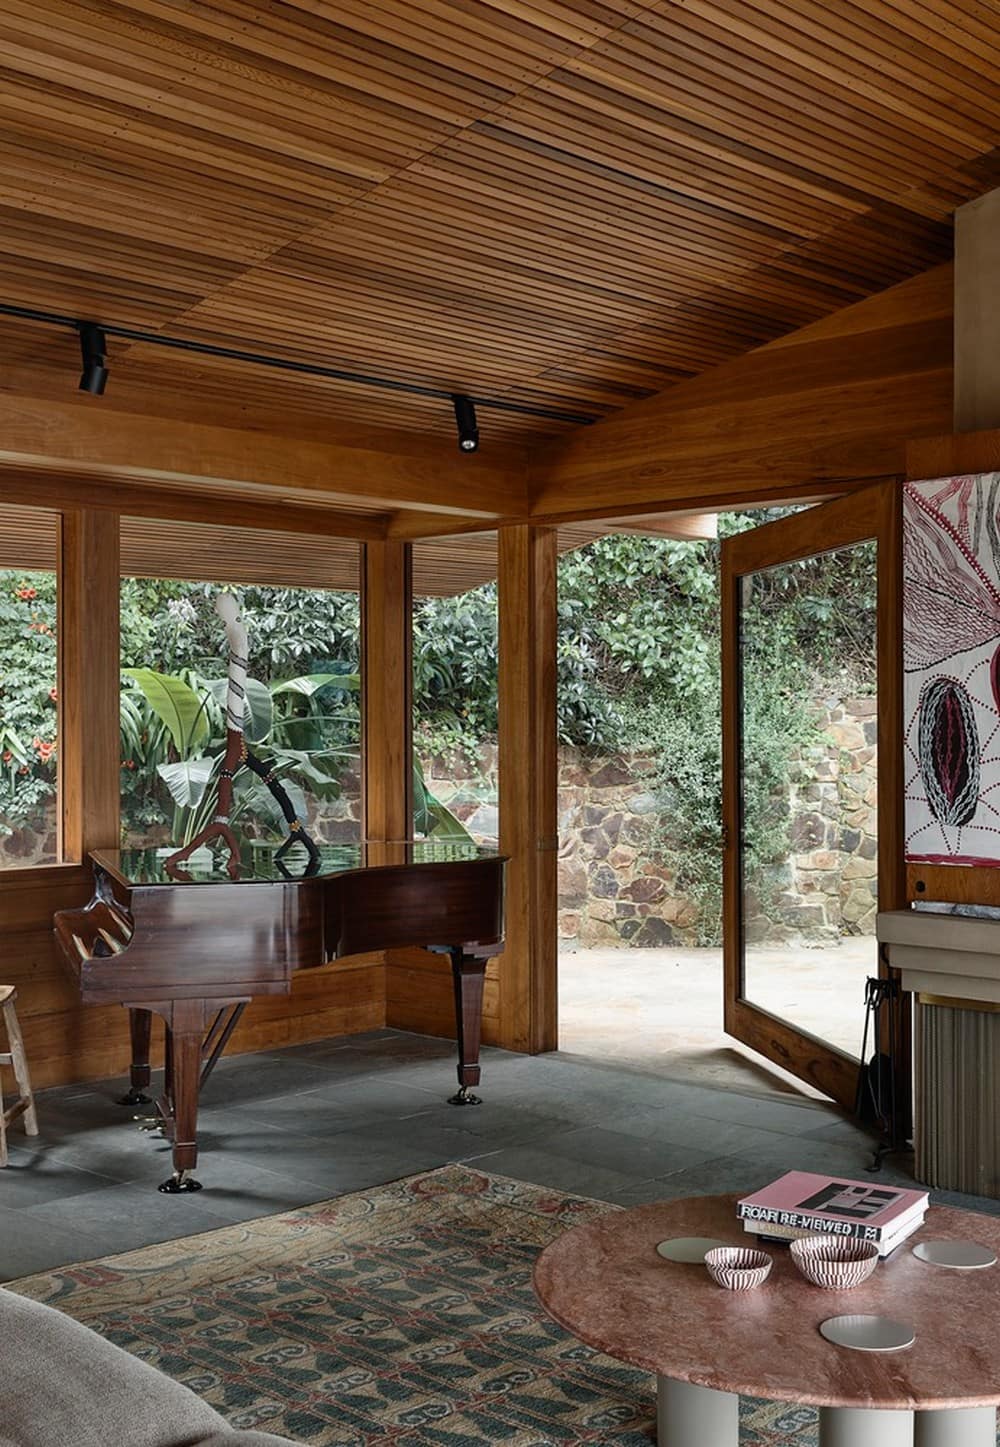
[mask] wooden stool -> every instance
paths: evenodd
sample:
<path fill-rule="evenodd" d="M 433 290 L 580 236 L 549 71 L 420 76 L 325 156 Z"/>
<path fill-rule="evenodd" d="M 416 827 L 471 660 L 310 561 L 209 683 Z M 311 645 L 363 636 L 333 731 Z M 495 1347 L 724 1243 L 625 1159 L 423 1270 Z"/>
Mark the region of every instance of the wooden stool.
<path fill-rule="evenodd" d="M 23 1041 L 16 1013 L 16 988 L 12 986 L 0 986 L 0 1007 L 2 1011 L 9 1049 L 9 1053 L 0 1053 L 0 1065 L 12 1065 L 19 1094 L 17 1099 L 10 1107 L 4 1108 L 1 1077 L 0 1082 L 0 1168 L 7 1165 L 7 1128 L 19 1115 L 23 1114 L 26 1134 L 33 1137 L 39 1133 L 35 1106 Z"/>

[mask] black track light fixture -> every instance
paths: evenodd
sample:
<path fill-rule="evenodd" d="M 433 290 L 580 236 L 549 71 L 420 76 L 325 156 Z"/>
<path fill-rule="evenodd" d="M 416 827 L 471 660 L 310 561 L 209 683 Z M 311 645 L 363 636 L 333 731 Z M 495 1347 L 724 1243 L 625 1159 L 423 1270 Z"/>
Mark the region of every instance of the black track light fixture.
<path fill-rule="evenodd" d="M 82 363 L 82 371 L 79 384 L 79 389 L 95 396 L 103 395 L 109 375 L 106 363 L 106 335 L 100 326 L 92 322 L 81 322 L 79 327 Z"/>
<path fill-rule="evenodd" d="M 452 398 L 459 439 L 459 446 L 462 451 L 468 453 L 477 451 L 479 446 L 479 434 L 475 406 L 470 398 L 463 394 L 454 394 Z"/>
<path fill-rule="evenodd" d="M 461 449 L 470 452 L 478 450 L 477 406 L 518 416 L 549 419 L 577 426 L 587 426 L 599 420 L 596 414 L 501 396 L 480 396 L 474 400 L 467 395 L 415 381 L 386 377 L 330 366 L 320 362 L 279 356 L 190 338 L 183 338 L 109 322 L 100 324 L 67 315 L 0 301 L 0 319 L 8 317 L 74 331 L 80 336 L 84 364 L 79 388 L 94 395 L 102 395 L 108 378 L 106 343 L 108 337 L 196 355 L 213 357 L 294 374 L 320 377 L 359 386 L 443 401 L 451 400 L 455 408 Z"/>

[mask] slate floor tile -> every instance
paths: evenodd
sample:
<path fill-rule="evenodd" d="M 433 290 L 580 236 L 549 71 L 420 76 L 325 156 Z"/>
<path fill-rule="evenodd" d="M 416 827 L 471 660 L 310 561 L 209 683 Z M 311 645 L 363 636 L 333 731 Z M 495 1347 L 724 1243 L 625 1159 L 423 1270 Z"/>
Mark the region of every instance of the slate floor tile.
<path fill-rule="evenodd" d="M 602 1122 L 608 1129 L 646 1141 L 696 1147 L 708 1156 L 735 1153 L 745 1154 L 758 1147 L 771 1150 L 785 1148 L 788 1137 L 779 1132 L 735 1121 L 719 1120 L 681 1110 L 667 1110 L 651 1107 L 640 1107 L 611 1113 Z M 871 1150 L 866 1137 L 857 1134 L 857 1139 L 845 1136 L 836 1139 Z"/>
<path fill-rule="evenodd" d="M 32 1212 L 9 1210 L 0 1205 L 0 1281 L 8 1281 L 86 1259 L 91 1259 L 102 1254 L 99 1241 L 88 1236 L 71 1222 L 67 1225 L 36 1221 Z"/>
<path fill-rule="evenodd" d="M 505 1176 L 600 1200 L 612 1200 L 615 1193 L 637 1184 L 637 1179 L 617 1171 L 556 1155 L 532 1145 L 505 1149 L 479 1157 L 472 1164 L 486 1172 Z"/>
<path fill-rule="evenodd" d="M 483 1106 L 458 1110 L 444 1103 L 455 1087 L 454 1042 L 389 1030 L 223 1060 L 208 1087 L 200 1115 L 199 1193 L 176 1197 L 160 1195 L 154 1187 L 171 1173 L 170 1144 L 139 1132 L 117 1100 L 127 1085 L 119 1079 L 40 1092 L 42 1135 L 35 1143 L 14 1135 L 11 1168 L 0 1172 L 0 1272 L 12 1276 L 287 1210 L 461 1159 L 488 1171 L 626 1205 L 681 1196 L 751 1191 L 788 1169 L 832 1170 L 865 1179 L 874 1141 L 831 1106 L 680 1082 L 557 1053 L 532 1058 L 489 1047 L 483 1053 Z M 912 1156 L 890 1156 L 876 1180 L 912 1185 Z M 935 1199 L 1000 1215 L 1000 1203 L 941 1191 Z"/>
<path fill-rule="evenodd" d="M 7 1210 L 26 1209 L 51 1200 L 79 1197 L 113 1183 L 110 1178 L 79 1167 L 64 1159 L 33 1147 L 30 1142 L 26 1146 L 16 1145 L 9 1150 L 8 1166 L 0 1171 L 0 1208 Z"/>
<path fill-rule="evenodd" d="M 91 1258 L 137 1249 L 147 1244 L 176 1239 L 201 1232 L 218 1229 L 231 1219 L 220 1201 L 214 1210 L 201 1200 L 210 1194 L 206 1191 L 178 1196 L 162 1194 L 152 1185 L 125 1184 L 112 1186 L 71 1201 L 52 1201 L 32 1211 L 34 1220 L 55 1231 L 80 1232 L 90 1244 Z M 279 1211 L 285 1208 L 286 1199 L 280 1195 L 269 1210 Z M 260 1214 L 259 1196 L 253 1202 L 254 1214 Z"/>
<path fill-rule="evenodd" d="M 201 1093 L 201 1101 L 207 1105 L 223 1103 L 230 1104 L 260 1100 L 322 1088 L 330 1083 L 330 1071 L 323 1063 L 268 1054 L 253 1054 L 219 1062 Z"/>
<path fill-rule="evenodd" d="M 225 1108 L 233 1117 L 312 1135 L 325 1136 L 347 1128 L 358 1127 L 385 1119 L 398 1119 L 432 1109 L 446 1109 L 439 1094 L 416 1087 L 404 1085 L 391 1071 L 382 1076 L 349 1078 L 308 1091 L 273 1097 L 251 1103 L 243 1103 L 237 1098 L 229 1098 Z"/>
<path fill-rule="evenodd" d="M 713 1152 L 693 1146 L 682 1146 L 662 1141 L 646 1141 L 602 1127 L 583 1127 L 567 1132 L 556 1133 L 534 1144 L 568 1160 L 613 1171 L 637 1179 L 648 1179 L 690 1166 L 710 1158 Z"/>

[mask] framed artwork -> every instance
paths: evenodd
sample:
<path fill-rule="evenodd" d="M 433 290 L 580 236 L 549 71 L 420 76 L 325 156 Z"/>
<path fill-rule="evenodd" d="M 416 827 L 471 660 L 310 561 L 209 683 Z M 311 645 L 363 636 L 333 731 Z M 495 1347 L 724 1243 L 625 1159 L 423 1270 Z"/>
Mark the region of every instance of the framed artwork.
<path fill-rule="evenodd" d="M 1000 866 L 1000 510 L 1000 472 L 906 483 L 904 491 L 903 560 L 904 573 L 903 634 L 905 745 L 906 761 L 905 851 L 910 862 L 988 866 Z"/>

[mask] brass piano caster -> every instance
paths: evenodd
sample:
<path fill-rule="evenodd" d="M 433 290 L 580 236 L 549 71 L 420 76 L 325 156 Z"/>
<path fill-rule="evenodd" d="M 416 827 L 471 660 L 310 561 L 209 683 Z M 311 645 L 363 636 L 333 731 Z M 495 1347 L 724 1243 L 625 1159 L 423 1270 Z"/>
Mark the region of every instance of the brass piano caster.
<path fill-rule="evenodd" d="M 158 1186 L 158 1191 L 162 1193 L 171 1194 L 188 1193 L 202 1190 L 202 1184 L 190 1176 L 186 1170 L 177 1171 L 176 1173 Z"/>
<path fill-rule="evenodd" d="M 132 1087 L 125 1096 L 118 1099 L 117 1103 L 122 1106 L 133 1107 L 152 1103 L 152 1098 L 136 1087 Z"/>
<path fill-rule="evenodd" d="M 137 1116 L 132 1117 L 140 1131 L 151 1134 L 158 1134 L 162 1135 L 163 1121 L 159 1116 Z"/>
<path fill-rule="evenodd" d="M 455 1106 L 473 1106 L 482 1104 L 481 1098 L 472 1093 L 467 1086 L 463 1085 L 453 1097 L 448 1098 L 448 1103 Z"/>

